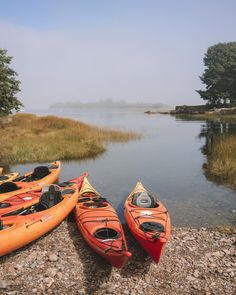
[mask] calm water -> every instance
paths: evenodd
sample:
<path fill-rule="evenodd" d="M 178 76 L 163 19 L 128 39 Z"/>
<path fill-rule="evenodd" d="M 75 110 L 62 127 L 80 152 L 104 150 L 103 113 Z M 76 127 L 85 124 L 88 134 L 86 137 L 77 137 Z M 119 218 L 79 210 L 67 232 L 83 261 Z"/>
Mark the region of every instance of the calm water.
<path fill-rule="evenodd" d="M 143 134 L 143 138 L 138 141 L 133 141 L 126 143 L 113 143 L 109 145 L 107 151 L 95 159 L 79 161 L 64 162 L 60 180 L 69 180 L 85 171 L 89 171 L 91 183 L 102 193 L 107 197 L 118 211 L 123 221 L 122 209 L 124 200 L 138 180 L 143 182 L 151 191 L 155 192 L 164 203 L 170 212 L 173 224 L 180 226 L 212 226 L 218 224 L 235 224 L 236 216 L 236 192 L 207 180 L 202 172 L 202 168 L 205 158 L 201 150 L 205 143 L 205 137 L 200 136 L 210 127 L 204 122 L 181 121 L 167 115 L 145 115 L 142 110 L 80 109 L 82 110 L 68 110 L 63 112 L 58 110 L 43 110 L 33 112 L 40 114 L 53 114 L 76 119 L 95 125 L 112 127 L 124 130 L 134 130 Z M 16 165 L 11 167 L 12 170 L 17 170 L 23 173 L 33 168 L 35 164 L 28 165 Z M 213 132 L 222 132 L 221 126 L 214 126 Z"/>

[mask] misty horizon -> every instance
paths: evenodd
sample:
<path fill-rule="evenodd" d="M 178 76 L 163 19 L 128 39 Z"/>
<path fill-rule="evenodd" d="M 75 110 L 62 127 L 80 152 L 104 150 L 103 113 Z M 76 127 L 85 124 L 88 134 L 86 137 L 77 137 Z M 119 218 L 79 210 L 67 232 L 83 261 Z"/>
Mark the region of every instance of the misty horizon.
<path fill-rule="evenodd" d="M 122 108 L 129 107 L 127 108 L 134 107 L 139 107 L 143 108 L 147 107 L 154 108 L 171 108 L 172 106 L 158 102 L 153 103 L 148 101 L 142 102 L 130 102 L 123 100 L 114 100 L 111 98 L 105 98 L 107 99 L 103 99 L 91 101 L 63 101 L 51 104 L 49 108 L 65 108 L 92 107 L 114 107 L 112 108 L 119 107 L 124 107 Z"/>
<path fill-rule="evenodd" d="M 197 105 L 204 103 L 195 90 L 204 88 L 199 78 L 204 70 L 203 58 L 208 47 L 220 42 L 227 42 L 236 40 L 235 28 L 236 24 L 234 13 L 236 6 L 234 1 L 229 0 L 226 5 L 220 1 L 209 0 L 206 4 L 203 0 L 193 3 L 182 1 L 169 3 L 157 1 L 139 2 L 128 1 L 112 2 L 104 0 L 98 2 L 74 1 L 42 1 L 34 3 L 28 0 L 16 1 L 1 1 L 0 21 L 0 47 L 8 50 L 8 54 L 13 57 L 11 66 L 19 75 L 18 79 L 22 82 L 19 97 L 26 107 L 45 107 L 63 101 L 86 101 L 91 102 L 110 97 L 115 101 L 123 100 L 133 104 L 144 100 L 150 103 L 160 103 L 170 105 L 190 104 Z"/>

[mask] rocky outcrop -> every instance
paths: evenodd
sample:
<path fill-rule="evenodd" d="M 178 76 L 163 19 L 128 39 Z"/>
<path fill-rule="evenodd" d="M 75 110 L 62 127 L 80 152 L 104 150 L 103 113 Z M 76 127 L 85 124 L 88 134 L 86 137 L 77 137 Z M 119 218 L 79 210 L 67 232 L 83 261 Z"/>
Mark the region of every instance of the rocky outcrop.
<path fill-rule="evenodd" d="M 193 106 L 183 105 L 181 106 L 176 106 L 175 110 L 171 111 L 171 114 L 203 114 L 209 111 L 211 111 L 210 110 L 209 106 L 205 105 L 197 105 Z"/>
<path fill-rule="evenodd" d="M 143 112 L 146 114 L 157 114 L 159 112 L 155 111 L 148 110 L 148 111 Z"/>

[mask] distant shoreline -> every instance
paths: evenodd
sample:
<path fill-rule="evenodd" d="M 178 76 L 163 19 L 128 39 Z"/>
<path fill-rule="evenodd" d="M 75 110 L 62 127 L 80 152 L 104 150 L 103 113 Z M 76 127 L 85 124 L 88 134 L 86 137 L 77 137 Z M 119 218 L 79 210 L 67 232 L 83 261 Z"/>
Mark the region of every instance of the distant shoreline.
<path fill-rule="evenodd" d="M 109 108 L 107 109 L 116 108 L 123 108 L 121 109 L 128 108 L 146 108 L 161 109 L 166 108 L 164 109 L 168 109 L 172 108 L 169 105 L 161 103 L 128 103 L 124 101 L 123 101 L 101 100 L 103 101 L 85 103 L 81 102 L 61 102 L 55 103 L 50 105 L 50 108 L 60 108 L 58 109 L 64 108 L 68 109 L 73 108 Z"/>
<path fill-rule="evenodd" d="M 176 106 L 175 109 L 163 110 L 157 110 L 154 108 L 150 108 L 145 110 L 144 113 L 149 114 L 161 114 L 177 116 L 180 118 L 185 118 L 191 120 L 195 119 L 196 120 L 213 120 L 211 121 L 217 120 L 217 121 L 221 120 L 227 122 L 235 122 L 236 120 L 236 107 L 233 107 L 211 108 L 207 105 L 182 105 L 180 106 Z"/>

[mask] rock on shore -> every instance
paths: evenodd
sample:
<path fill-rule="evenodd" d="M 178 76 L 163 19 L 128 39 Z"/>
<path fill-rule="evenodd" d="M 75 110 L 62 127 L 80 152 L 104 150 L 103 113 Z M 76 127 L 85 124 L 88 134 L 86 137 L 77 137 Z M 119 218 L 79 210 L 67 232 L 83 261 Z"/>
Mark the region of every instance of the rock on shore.
<path fill-rule="evenodd" d="M 169 113 L 173 115 L 196 115 L 200 114 L 215 115 L 235 115 L 236 113 L 236 107 L 220 108 L 210 108 L 210 106 L 208 105 L 183 105 L 181 106 L 177 106 L 176 105 L 175 110 L 171 110 Z"/>
<path fill-rule="evenodd" d="M 223 234 L 216 231 L 203 229 L 173 228 L 172 238 L 161 261 L 158 265 L 152 262 L 148 255 L 146 255 L 126 229 L 126 233 L 129 248 L 133 255 L 128 264 L 121 271 L 113 268 L 97 255 L 86 245 L 76 227 L 75 222 L 65 221 L 49 234 L 22 249 L 4 257 L 0 258 L 0 294 L 14 295 L 25 294 L 93 294 L 97 295 L 104 294 L 122 294 L 126 295 L 147 294 L 203 294 L 207 295 L 214 294 L 235 294 L 236 286 L 236 238 L 232 235 Z"/>

